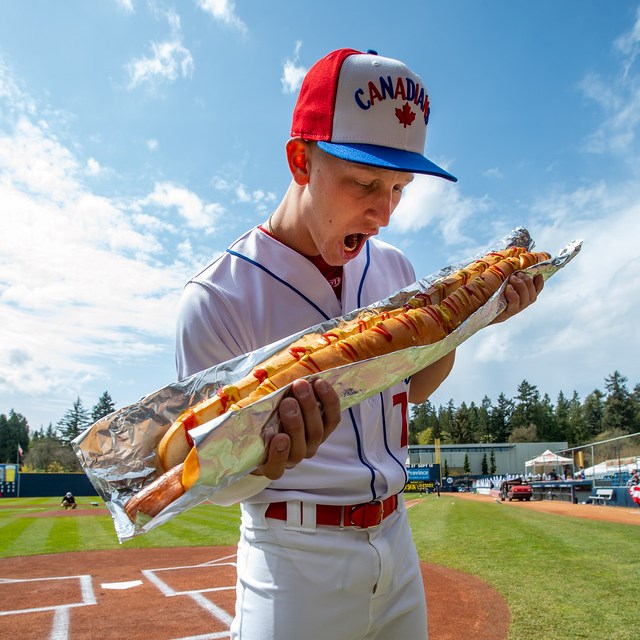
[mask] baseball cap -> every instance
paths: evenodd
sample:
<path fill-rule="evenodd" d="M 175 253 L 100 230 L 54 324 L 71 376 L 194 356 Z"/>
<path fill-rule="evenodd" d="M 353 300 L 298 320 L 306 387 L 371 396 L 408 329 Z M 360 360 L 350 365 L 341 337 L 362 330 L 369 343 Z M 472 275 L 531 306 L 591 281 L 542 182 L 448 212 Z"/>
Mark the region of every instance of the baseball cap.
<path fill-rule="evenodd" d="M 433 175 L 455 182 L 457 178 L 425 157 L 424 152 L 430 109 L 429 97 L 421 78 L 400 61 L 378 55 L 375 51 L 361 52 L 354 49 L 339 49 L 328 54 L 313 65 L 304 78 L 293 114 L 291 136 L 318 142 L 320 148 L 331 155 L 349 161 L 394 170 Z"/>

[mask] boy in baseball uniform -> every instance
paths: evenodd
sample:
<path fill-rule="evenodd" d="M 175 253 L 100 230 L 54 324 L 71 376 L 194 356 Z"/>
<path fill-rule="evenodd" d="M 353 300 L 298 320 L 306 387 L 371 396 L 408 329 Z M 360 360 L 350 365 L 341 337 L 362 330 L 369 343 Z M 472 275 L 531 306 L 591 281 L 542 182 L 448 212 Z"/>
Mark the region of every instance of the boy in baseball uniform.
<path fill-rule="evenodd" d="M 345 48 L 326 55 L 310 69 L 303 82 L 293 115 L 291 137 L 285 148 L 292 181 L 280 204 L 263 224 L 247 231 L 227 251 L 186 284 L 179 309 L 176 358 L 180 378 L 262 347 L 301 330 L 385 298 L 417 279 L 408 259 L 397 249 L 375 237 L 388 224 L 404 190 L 418 173 L 456 181 L 452 175 L 423 156 L 430 111 L 429 95 L 421 78 L 398 60 Z M 221 505 L 241 502 L 242 520 L 238 550 L 236 611 L 230 637 L 245 640 L 410 640 L 427 638 L 427 616 L 421 572 L 402 500 L 406 477 L 408 403 L 421 403 L 446 379 L 454 363 L 454 352 L 408 379 L 340 414 L 338 394 L 324 381 L 297 380 L 278 407 L 282 430 L 265 444 L 265 462 L 252 473 L 214 496 Z M 497 321 L 511 317 L 535 301 L 543 286 L 542 278 L 513 275 L 505 292 L 507 307 Z"/>

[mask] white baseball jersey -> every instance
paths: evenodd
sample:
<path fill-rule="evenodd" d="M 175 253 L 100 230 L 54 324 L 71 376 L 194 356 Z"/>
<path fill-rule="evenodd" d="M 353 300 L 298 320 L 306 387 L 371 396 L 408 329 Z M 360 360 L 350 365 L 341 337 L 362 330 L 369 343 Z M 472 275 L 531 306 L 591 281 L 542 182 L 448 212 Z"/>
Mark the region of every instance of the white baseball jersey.
<path fill-rule="evenodd" d="M 181 378 L 261 347 L 306 328 L 385 298 L 399 289 L 415 281 L 415 274 L 408 260 L 399 250 L 377 239 L 370 239 L 359 255 L 344 266 L 341 302 L 337 299 L 329 283 L 310 261 L 257 227 L 243 235 L 224 253 L 186 285 L 179 308 L 176 355 L 178 374 Z M 254 504 L 295 499 L 324 504 L 355 504 L 389 496 L 402 491 L 406 481 L 408 382 L 403 382 L 342 413 L 341 423 L 322 445 L 312 459 L 303 461 L 247 501 Z"/>

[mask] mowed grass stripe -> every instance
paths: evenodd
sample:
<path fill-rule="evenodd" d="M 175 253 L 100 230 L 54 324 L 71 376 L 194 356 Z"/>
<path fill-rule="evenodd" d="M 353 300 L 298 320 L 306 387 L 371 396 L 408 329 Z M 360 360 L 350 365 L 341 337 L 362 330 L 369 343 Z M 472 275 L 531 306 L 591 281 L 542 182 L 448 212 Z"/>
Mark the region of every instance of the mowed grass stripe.
<path fill-rule="evenodd" d="M 0 546 L 0 552 L 3 556 L 11 556 L 34 555 L 46 553 L 45 549 L 50 530 L 54 527 L 54 519 L 31 518 L 23 517 L 18 517 L 6 523 L 0 531 L 2 542 Z"/>
<path fill-rule="evenodd" d="M 476 575 L 498 590 L 507 601 L 512 617 L 509 640 L 565 640 L 569 638 L 603 638 L 620 640 L 635 637 L 633 614 L 628 605 L 640 596 L 640 555 L 637 551 L 638 527 L 541 513 L 489 502 L 472 502 L 447 496 L 446 502 L 430 499 L 409 512 L 417 547 L 422 559 Z M 447 520 L 443 529 L 441 519 Z"/>
<path fill-rule="evenodd" d="M 142 548 L 176 546 L 199 546 L 206 545 L 225 546 L 238 544 L 240 516 L 239 507 L 221 507 L 213 505 L 205 504 L 195 507 L 141 536 L 136 537 L 122 544 L 127 547 Z"/>

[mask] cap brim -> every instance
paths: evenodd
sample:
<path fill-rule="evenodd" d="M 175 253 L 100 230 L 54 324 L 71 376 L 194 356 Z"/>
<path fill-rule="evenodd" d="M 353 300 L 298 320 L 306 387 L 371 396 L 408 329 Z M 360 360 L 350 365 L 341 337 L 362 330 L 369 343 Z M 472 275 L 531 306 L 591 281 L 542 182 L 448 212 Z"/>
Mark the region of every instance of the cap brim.
<path fill-rule="evenodd" d="M 318 141 L 318 146 L 327 153 L 344 160 L 391 170 L 425 174 L 444 178 L 453 182 L 457 182 L 457 178 L 423 156 L 418 153 L 375 145 L 334 143 Z"/>

